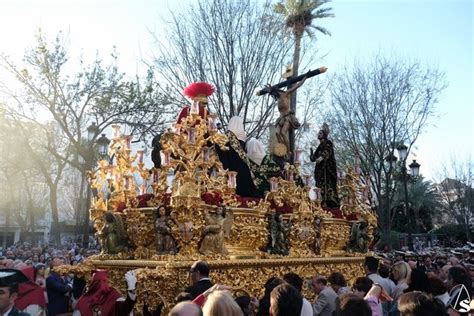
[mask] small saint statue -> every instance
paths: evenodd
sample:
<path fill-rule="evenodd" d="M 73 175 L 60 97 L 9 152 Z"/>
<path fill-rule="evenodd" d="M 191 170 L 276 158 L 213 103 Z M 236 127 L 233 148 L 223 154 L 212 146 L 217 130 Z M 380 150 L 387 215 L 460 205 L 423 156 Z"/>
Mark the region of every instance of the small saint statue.
<path fill-rule="evenodd" d="M 320 190 L 322 206 L 329 208 L 335 208 L 339 207 L 339 200 L 337 190 L 337 170 L 333 143 L 328 138 L 330 132 L 329 127 L 325 122 L 317 135 L 320 143 L 316 150 L 310 149 L 310 160 L 317 163 L 315 164 L 314 177 L 316 185 Z"/>
<path fill-rule="evenodd" d="M 349 242 L 347 246 L 347 251 L 354 252 L 359 252 L 363 253 L 367 252 L 368 248 L 369 239 L 368 230 L 368 223 L 365 221 L 358 221 L 353 224 L 351 228 L 351 232 Z"/>
<path fill-rule="evenodd" d="M 207 210 L 204 212 L 205 218 L 205 226 L 203 230 L 203 238 L 200 244 L 199 252 L 203 254 L 227 254 L 228 252 L 224 244 L 225 233 L 226 219 L 227 221 L 225 209 L 221 206 L 218 206 L 216 210 L 215 214 L 210 214 Z"/>
<path fill-rule="evenodd" d="M 119 215 L 109 211 L 104 214 L 104 220 L 105 224 L 101 231 L 98 234 L 99 239 L 102 248 L 102 252 L 108 254 L 116 254 L 125 250 L 126 250 L 128 242 L 127 241 L 127 237 L 120 214 Z"/>
<path fill-rule="evenodd" d="M 283 220 L 283 216 L 280 212 L 276 212 L 270 216 L 269 222 L 270 236 L 270 240 L 265 250 L 269 253 L 274 254 L 284 255 L 288 255 L 290 246 L 289 241 L 289 235 L 291 226 L 291 222 L 287 222 Z"/>
<path fill-rule="evenodd" d="M 171 233 L 172 220 L 167 209 L 163 204 L 158 209 L 157 218 L 155 222 L 156 234 L 156 247 L 158 254 L 174 254 L 177 252 L 176 243 Z"/>

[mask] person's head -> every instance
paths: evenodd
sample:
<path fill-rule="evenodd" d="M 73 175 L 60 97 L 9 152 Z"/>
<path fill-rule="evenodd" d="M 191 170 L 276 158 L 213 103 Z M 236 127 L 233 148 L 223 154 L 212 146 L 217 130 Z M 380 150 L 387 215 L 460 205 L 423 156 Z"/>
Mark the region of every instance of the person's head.
<path fill-rule="evenodd" d="M 12 269 L 1 269 L 0 272 L 0 315 L 5 314 L 9 309 L 13 307 L 14 303 L 18 296 L 19 290 L 19 283 L 30 281 L 22 272 Z"/>
<path fill-rule="evenodd" d="M 300 316 L 303 304 L 303 299 L 301 295 L 296 288 L 289 284 L 285 283 L 278 286 L 272 290 L 270 297 L 270 316 Z"/>
<path fill-rule="evenodd" d="M 418 291 L 415 291 L 402 294 L 398 300 L 398 307 L 401 316 L 423 316 L 427 315 L 434 316 L 442 316 L 446 315 L 446 310 L 444 304 L 440 301 L 425 293 Z"/>
<path fill-rule="evenodd" d="M 207 278 L 209 275 L 209 267 L 207 262 L 203 261 L 197 261 L 193 263 L 189 272 L 190 274 L 192 284 L 194 284 L 198 282 L 203 278 Z"/>
<path fill-rule="evenodd" d="M 11 250 L 7 250 L 5 256 L 6 254 L 7 259 L 10 259 L 15 260 L 16 258 L 16 257 L 13 251 Z"/>
<path fill-rule="evenodd" d="M 179 302 L 191 301 L 193 300 L 193 296 L 190 293 L 186 292 L 181 292 L 176 296 L 175 301 L 176 304 L 181 303 Z"/>
<path fill-rule="evenodd" d="M 313 277 L 312 282 L 313 289 L 316 294 L 318 294 L 325 289 L 325 288 L 327 284 L 327 279 L 323 276 L 316 276 L 318 277 Z"/>
<path fill-rule="evenodd" d="M 427 274 L 423 271 L 420 269 L 416 268 L 411 271 L 410 276 L 409 282 L 407 282 L 409 285 L 409 290 L 412 291 L 421 291 L 426 293 L 430 293 L 432 292 L 430 283 Z"/>
<path fill-rule="evenodd" d="M 382 266 L 384 266 L 388 268 L 390 271 L 390 269 L 392 265 L 392 260 L 389 258 L 383 258 Z"/>
<path fill-rule="evenodd" d="M 320 140 L 327 139 L 330 132 L 330 131 L 329 127 L 327 123 L 323 123 L 322 127 L 321 128 L 318 133 L 318 139 Z"/>
<path fill-rule="evenodd" d="M 431 267 L 432 261 L 432 257 L 428 254 L 426 254 L 422 256 L 423 264 L 427 267 Z"/>
<path fill-rule="evenodd" d="M 275 277 L 270 277 L 266 282 L 264 286 L 264 295 L 260 302 L 259 307 L 258 305 L 259 314 L 268 315 L 270 306 L 270 295 L 274 288 L 275 288 L 279 285 L 284 283 L 286 282 L 282 279 Z"/>
<path fill-rule="evenodd" d="M 447 292 L 447 290 L 446 286 L 442 280 L 437 277 L 432 276 L 434 277 L 429 277 L 429 280 L 432 292 L 432 295 L 435 296 L 441 295 Z"/>
<path fill-rule="evenodd" d="M 62 258 L 58 257 L 54 257 L 52 261 L 51 262 L 51 268 L 54 268 L 60 266 L 64 264 L 64 260 Z"/>
<path fill-rule="evenodd" d="M 168 315 L 169 316 L 202 316 L 202 312 L 199 306 L 194 303 L 190 302 L 180 302 L 172 308 Z"/>
<path fill-rule="evenodd" d="M 252 304 L 250 296 L 245 295 L 244 296 L 240 296 L 236 298 L 235 297 L 235 302 L 238 304 L 241 309 L 242 310 L 243 316 L 246 316 L 253 315 L 252 307 L 251 302 Z"/>
<path fill-rule="evenodd" d="M 46 268 L 44 264 L 43 264 L 40 263 L 35 266 L 36 274 L 37 276 L 41 276 L 44 277 L 45 273 L 45 268 Z"/>
<path fill-rule="evenodd" d="M 231 294 L 227 291 L 213 291 L 208 297 L 203 307 L 203 316 L 218 316 L 222 315 L 235 316 L 243 316 L 242 310 L 239 306 L 234 300 Z"/>
<path fill-rule="evenodd" d="M 459 259 L 457 257 L 453 256 L 449 257 L 447 262 L 453 266 L 459 265 Z"/>
<path fill-rule="evenodd" d="M 228 130 L 234 134 L 237 138 L 238 139 L 242 141 L 246 141 L 246 135 L 244 127 L 244 122 L 242 118 L 238 116 L 234 116 L 229 120 L 228 129 Z"/>
<path fill-rule="evenodd" d="M 334 290 L 336 292 L 342 287 L 348 286 L 347 285 L 347 283 L 345 279 L 343 274 L 339 272 L 333 272 L 328 278 L 328 283 L 329 281 L 330 285 Z"/>
<path fill-rule="evenodd" d="M 465 286 L 469 292 L 471 289 L 471 281 L 469 273 L 463 267 L 459 266 L 455 266 L 450 268 L 448 272 L 447 285 L 448 289 L 450 289 L 455 286 L 461 284 Z"/>
<path fill-rule="evenodd" d="M 12 307 L 13 307 L 15 301 L 18 296 L 18 285 L 11 285 L 13 286 L 4 287 L 0 287 L 0 313 L 3 314 L 7 311 Z"/>
<path fill-rule="evenodd" d="M 392 266 L 392 271 L 393 279 L 398 282 L 405 281 L 409 280 L 411 270 L 409 266 L 406 262 L 401 261 L 396 263 Z"/>
<path fill-rule="evenodd" d="M 383 278 L 389 278 L 390 274 L 390 268 L 384 265 L 383 265 L 379 267 L 378 271 L 379 275 Z"/>
<path fill-rule="evenodd" d="M 259 165 L 260 165 L 266 153 L 264 144 L 259 140 L 257 139 L 252 137 L 252 138 L 248 140 L 246 146 L 248 158 Z"/>
<path fill-rule="evenodd" d="M 341 310 L 339 316 L 350 316 L 354 315 L 363 316 L 368 316 L 372 315 L 372 311 L 370 307 L 366 301 L 362 298 L 356 295 L 351 293 L 347 293 L 342 295 L 340 299 L 340 306 Z"/>
<path fill-rule="evenodd" d="M 447 264 L 443 266 L 439 269 L 438 273 L 438 277 L 443 281 L 447 281 L 449 269 L 452 267 L 450 264 Z"/>
<path fill-rule="evenodd" d="M 353 290 L 355 295 L 362 298 L 365 297 L 365 296 L 372 286 L 373 282 L 370 278 L 366 277 L 360 277 L 355 280 L 355 281 L 353 285 Z"/>
<path fill-rule="evenodd" d="M 294 287 L 301 293 L 303 284 L 303 280 L 298 274 L 291 272 L 289 273 L 288 273 L 283 276 L 283 280 Z"/>
<path fill-rule="evenodd" d="M 402 251 L 397 251 L 395 254 L 395 262 L 404 261 L 406 261 L 406 258 L 405 253 L 401 252 Z"/>
<path fill-rule="evenodd" d="M 369 256 L 365 258 L 364 264 L 364 268 L 366 273 L 377 273 L 377 272 L 379 265 L 379 261 L 375 257 Z"/>

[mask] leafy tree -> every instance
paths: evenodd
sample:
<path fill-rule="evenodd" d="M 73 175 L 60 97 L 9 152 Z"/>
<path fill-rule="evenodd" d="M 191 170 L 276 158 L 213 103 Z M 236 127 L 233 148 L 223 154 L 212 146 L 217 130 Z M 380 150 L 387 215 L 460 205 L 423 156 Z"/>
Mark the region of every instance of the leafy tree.
<path fill-rule="evenodd" d="M 374 202 L 379 218 L 379 224 L 386 237 L 391 229 L 392 219 L 390 212 L 394 197 L 393 183 L 394 165 L 387 162 L 387 156 L 394 156 L 395 147 L 402 142 L 407 143 L 409 152 L 421 133 L 436 116 L 435 109 L 439 97 L 446 86 L 444 74 L 437 69 L 422 66 L 419 61 L 409 61 L 393 57 L 388 58 L 380 54 L 366 62 L 356 61 L 335 76 L 330 88 L 331 92 L 331 107 L 327 117 L 334 132 L 332 136 L 337 147 L 338 158 L 340 165 L 351 164 L 356 156 L 361 159 L 363 173 L 370 176 Z"/>
<path fill-rule="evenodd" d="M 293 66 L 293 76 L 298 75 L 300 62 L 302 40 L 305 33 L 309 35 L 310 38 L 314 38 L 315 34 L 314 31 L 327 35 L 331 35 L 330 31 L 323 27 L 313 24 L 322 19 L 335 16 L 330 7 L 323 8 L 322 6 L 332 1 L 330 0 L 282 0 L 274 5 L 274 11 L 283 17 L 284 21 L 284 25 L 286 29 L 290 30 L 294 39 Z M 292 110 L 296 111 L 296 103 L 292 103 Z"/>
<path fill-rule="evenodd" d="M 442 205 L 441 204 L 440 197 L 435 187 L 430 181 L 426 181 L 421 177 L 417 177 L 408 183 L 408 206 L 413 219 L 411 222 L 412 226 L 410 231 L 417 233 L 426 233 L 433 229 L 433 219 L 440 210 Z M 404 192 L 402 184 L 396 186 L 396 191 L 394 197 L 392 206 L 393 229 L 400 232 L 406 232 L 408 223 L 407 223 Z"/>
<path fill-rule="evenodd" d="M 442 199 L 443 211 L 444 217 L 453 220 L 464 228 L 465 238 L 470 241 L 472 237 L 470 227 L 473 223 L 474 219 L 474 182 L 473 163 L 469 158 L 464 161 L 452 158 L 451 168 L 444 167 L 442 174 L 443 180 L 437 185 L 437 189 Z"/>
<path fill-rule="evenodd" d="M 141 80 L 130 81 L 125 79 L 125 75 L 121 73 L 116 65 L 117 55 L 112 53 L 112 64 L 104 66 L 102 61 L 98 58 L 88 65 L 80 58 L 77 64 L 69 60 L 66 40 L 60 33 L 53 43 L 49 43 L 40 31 L 37 36 L 37 41 L 34 47 L 26 51 L 23 65 L 18 66 L 6 56 L 1 57 L 0 64 L 12 77 L 5 80 L 2 84 L 2 92 L 9 100 L 7 111 L 19 128 L 26 123 L 34 124 L 46 140 L 39 146 L 31 146 L 32 153 L 45 149 L 56 159 L 56 181 L 60 179 L 60 172 L 66 163 L 75 168 L 85 177 L 86 171 L 94 168 L 96 158 L 94 146 L 101 133 L 113 124 L 124 124 L 129 128 L 128 132 L 138 138 L 150 133 L 154 133 L 159 130 L 160 126 L 174 110 L 172 106 L 164 106 L 166 99 L 156 91 L 148 77 L 144 84 Z M 42 172 L 46 183 L 50 184 L 50 201 L 54 221 L 57 225 L 57 183 L 48 176 L 49 172 L 43 168 Z M 97 129 L 91 139 L 87 139 L 87 129 L 93 122 Z M 90 190 L 86 189 L 86 201 L 90 200 Z M 83 214 L 88 213 L 88 205 L 84 205 Z M 88 218 L 84 225 L 88 227 Z M 41 165 L 37 158 L 36 162 Z"/>
<path fill-rule="evenodd" d="M 242 117 L 246 126 L 247 133 L 259 137 L 273 118 L 274 110 L 273 101 L 268 97 L 257 97 L 254 92 L 264 83 L 277 81 L 282 67 L 290 49 L 290 45 L 281 34 L 275 34 L 275 19 L 271 18 L 272 12 L 269 3 L 262 5 L 249 0 L 200 0 L 182 9 L 171 12 L 172 20 L 166 23 L 165 40 L 161 39 L 162 33 L 155 35 L 157 53 L 152 64 L 154 73 L 162 92 L 176 103 L 187 103 L 182 93 L 183 88 L 193 81 L 208 81 L 216 86 L 216 91 L 210 101 L 209 107 L 225 123 L 233 116 L 238 115 Z"/>

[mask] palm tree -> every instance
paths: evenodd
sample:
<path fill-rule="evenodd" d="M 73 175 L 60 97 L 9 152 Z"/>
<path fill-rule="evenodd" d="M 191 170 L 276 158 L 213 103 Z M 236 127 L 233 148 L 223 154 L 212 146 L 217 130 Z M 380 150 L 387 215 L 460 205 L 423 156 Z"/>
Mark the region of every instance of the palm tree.
<path fill-rule="evenodd" d="M 274 11 L 282 16 L 285 22 L 285 28 L 291 31 L 294 38 L 293 69 L 293 76 L 297 76 L 298 74 L 301 50 L 301 42 L 305 32 L 311 37 L 315 36 L 313 30 L 330 36 L 331 34 L 326 28 L 319 26 L 313 24 L 315 20 L 336 16 L 331 12 L 332 8 L 320 8 L 325 4 L 332 1 L 330 0 L 282 0 L 274 5 Z M 291 108 L 292 112 L 296 110 L 296 91 L 293 95 L 295 100 L 292 99 Z"/>
<path fill-rule="evenodd" d="M 433 221 L 441 209 L 441 198 L 434 186 L 430 181 L 425 181 L 422 177 L 418 177 L 408 186 L 408 197 L 410 213 L 414 218 L 412 222 L 412 230 L 416 233 L 426 232 L 431 230 L 433 227 Z M 402 188 L 402 186 L 399 186 L 395 194 L 393 202 L 393 211 L 397 213 L 394 220 L 394 228 L 402 231 L 406 229 L 407 225 L 407 221 L 405 211 L 405 200 Z"/>

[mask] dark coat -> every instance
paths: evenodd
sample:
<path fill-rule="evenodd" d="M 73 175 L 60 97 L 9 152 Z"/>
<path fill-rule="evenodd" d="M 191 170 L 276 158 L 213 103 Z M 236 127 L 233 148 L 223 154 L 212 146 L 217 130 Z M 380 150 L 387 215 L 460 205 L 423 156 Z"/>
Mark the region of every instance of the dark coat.
<path fill-rule="evenodd" d="M 213 286 L 213 283 L 209 280 L 200 280 L 195 284 L 186 288 L 184 291 L 185 292 L 190 293 L 193 297 L 193 299 L 204 292 L 208 289 Z"/>
<path fill-rule="evenodd" d="M 48 315 L 53 316 L 59 314 L 63 314 L 68 312 L 69 305 L 68 302 L 69 297 L 66 294 L 71 291 L 71 287 L 67 284 L 65 280 L 60 277 L 57 273 L 51 271 L 51 273 L 46 280 L 46 287 L 48 298 Z"/>

